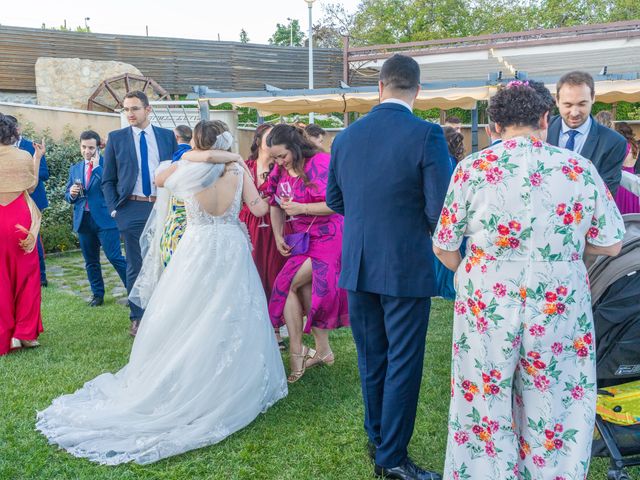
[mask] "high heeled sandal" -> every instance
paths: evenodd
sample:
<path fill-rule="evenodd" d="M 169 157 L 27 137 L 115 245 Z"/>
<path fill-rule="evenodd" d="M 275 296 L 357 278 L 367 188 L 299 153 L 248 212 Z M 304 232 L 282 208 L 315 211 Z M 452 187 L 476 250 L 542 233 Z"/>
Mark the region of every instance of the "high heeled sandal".
<path fill-rule="evenodd" d="M 332 366 L 335 362 L 335 356 L 331 350 L 323 356 L 320 356 L 317 354 L 308 360 L 316 360 L 312 363 L 307 363 L 306 368 L 313 368 L 313 367 L 326 365 L 327 366 Z"/>
<path fill-rule="evenodd" d="M 309 358 L 313 358 L 316 354 L 316 351 L 308 347 L 303 346 L 302 353 L 298 354 L 290 353 L 290 358 L 302 358 L 302 364 L 300 370 L 292 370 L 287 378 L 287 383 L 294 383 L 298 381 L 304 374 L 306 370 L 306 363 Z"/>

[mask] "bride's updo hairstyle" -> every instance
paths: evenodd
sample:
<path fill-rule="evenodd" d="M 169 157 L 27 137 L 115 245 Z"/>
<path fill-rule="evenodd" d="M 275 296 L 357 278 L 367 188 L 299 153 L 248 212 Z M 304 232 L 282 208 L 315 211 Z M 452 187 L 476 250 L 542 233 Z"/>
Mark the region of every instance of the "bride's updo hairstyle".
<path fill-rule="evenodd" d="M 527 127 L 538 128 L 541 116 L 549 111 L 548 101 L 542 96 L 526 81 L 514 81 L 499 90 L 496 95 L 491 98 L 488 110 L 489 115 L 492 121 L 499 125 L 502 129 L 513 126 L 518 127 Z"/>
<path fill-rule="evenodd" d="M 202 120 L 197 123 L 194 129 L 192 139 L 194 144 L 194 148 L 198 150 L 210 150 L 215 148 L 219 137 L 225 132 L 229 132 L 229 128 L 224 122 L 217 120 L 212 121 Z M 219 148 L 223 150 L 227 150 L 231 147 Z"/>
<path fill-rule="evenodd" d="M 304 181 L 305 185 L 309 185 L 309 180 L 304 171 L 305 161 L 318 153 L 318 149 L 304 136 L 304 132 L 301 128 L 285 124 L 277 124 L 271 131 L 267 137 L 266 143 L 268 147 L 278 145 L 282 146 L 291 152 L 292 156 L 292 167 L 296 174 Z"/>

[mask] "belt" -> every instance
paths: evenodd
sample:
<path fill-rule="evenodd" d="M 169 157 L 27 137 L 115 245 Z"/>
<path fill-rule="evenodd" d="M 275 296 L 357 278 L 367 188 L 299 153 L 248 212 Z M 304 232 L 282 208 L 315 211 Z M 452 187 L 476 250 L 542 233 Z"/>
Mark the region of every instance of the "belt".
<path fill-rule="evenodd" d="M 129 195 L 128 198 L 130 200 L 147 202 L 151 202 L 152 203 L 156 201 L 156 196 L 148 196 L 150 197 L 135 195 Z"/>

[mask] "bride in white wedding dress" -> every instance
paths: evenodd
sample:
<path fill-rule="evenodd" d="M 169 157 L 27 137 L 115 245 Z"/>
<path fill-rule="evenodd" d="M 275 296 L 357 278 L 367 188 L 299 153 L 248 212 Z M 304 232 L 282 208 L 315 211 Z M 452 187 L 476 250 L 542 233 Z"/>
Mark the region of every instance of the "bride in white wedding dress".
<path fill-rule="evenodd" d="M 243 198 L 255 215 L 264 215 L 268 208 L 245 171 L 238 163 L 226 166 L 183 161 L 174 164 L 165 185 L 176 195 L 184 199 L 187 213 L 187 228 L 170 262 L 160 278 L 147 306 L 127 365 L 115 374 L 105 373 L 88 382 L 75 393 L 56 398 L 50 406 L 37 414 L 37 427 L 49 440 L 74 455 L 99 463 L 113 465 L 132 461 L 145 464 L 218 442 L 247 425 L 276 402 L 287 395 L 287 383 L 279 350 L 268 316 L 265 295 L 251 256 L 248 235 L 238 217 Z"/>

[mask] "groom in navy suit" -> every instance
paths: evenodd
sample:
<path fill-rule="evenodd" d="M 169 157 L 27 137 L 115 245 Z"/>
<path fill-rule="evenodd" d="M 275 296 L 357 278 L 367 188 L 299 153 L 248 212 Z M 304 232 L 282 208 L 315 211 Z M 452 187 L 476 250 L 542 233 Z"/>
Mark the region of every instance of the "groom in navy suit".
<path fill-rule="evenodd" d="M 107 258 L 116 270 L 124 285 L 126 285 L 126 261 L 122 255 L 119 235 L 115 221 L 110 215 L 106 205 L 101 186 L 103 167 L 103 160 L 99 153 L 100 137 L 96 132 L 90 130 L 80 133 L 80 148 L 83 159 L 70 167 L 69 177 L 66 188 L 65 198 L 73 207 L 73 228 L 78 236 L 93 297 L 89 303 L 92 308 L 103 304 L 105 290 L 100 261 L 100 247 L 102 247 Z"/>
<path fill-rule="evenodd" d="M 357 350 L 365 412 L 365 429 L 369 438 L 369 454 L 375 463 L 374 473 L 380 477 L 399 479 L 441 479 L 439 475 L 416 466 L 408 457 L 407 446 L 412 435 L 421 380 L 431 296 L 436 294 L 431 237 L 439 217 L 450 178 L 450 169 L 447 146 L 440 126 L 424 121 L 413 115 L 412 107 L 420 88 L 420 68 L 411 57 L 395 54 L 384 63 L 380 73 L 379 90 L 381 103 L 337 136 L 333 143 L 326 200 L 329 207 L 344 216 L 342 268 L 339 286 L 348 290 L 350 320 Z"/>
<path fill-rule="evenodd" d="M 142 265 L 142 259 L 139 240 L 156 199 L 156 188 L 153 181 L 156 168 L 161 161 L 171 160 L 178 147 L 173 132 L 167 129 L 151 126 L 149 118 L 151 110 L 147 96 L 142 91 L 130 91 L 124 96 L 123 109 L 131 126 L 109 133 L 105 151 L 102 184 L 104 195 L 110 214 L 115 220 L 125 243 L 127 270 L 127 291 L 131 291 Z M 144 311 L 137 305 L 130 302 L 131 335 L 135 336 Z"/>

